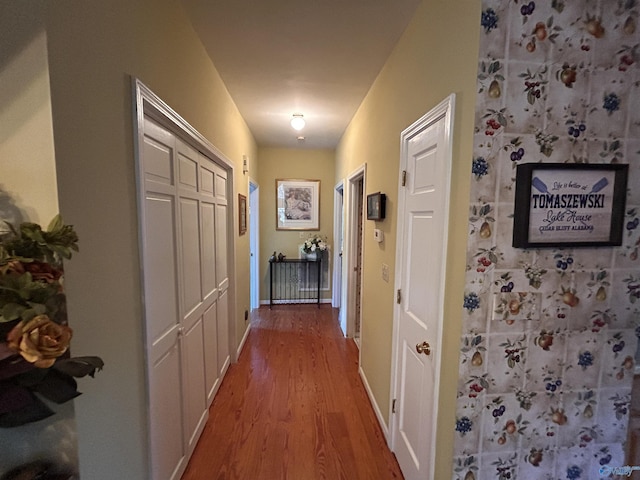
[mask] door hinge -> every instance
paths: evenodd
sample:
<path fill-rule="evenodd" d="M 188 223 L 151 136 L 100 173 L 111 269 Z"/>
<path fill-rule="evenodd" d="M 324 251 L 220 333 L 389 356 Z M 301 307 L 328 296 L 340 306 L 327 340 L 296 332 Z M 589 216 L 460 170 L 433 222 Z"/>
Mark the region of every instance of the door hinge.
<path fill-rule="evenodd" d="M 406 170 L 403 170 L 402 175 L 402 186 L 406 186 L 406 182 L 407 172 Z"/>
<path fill-rule="evenodd" d="M 396 297 L 397 304 L 400 304 L 401 302 L 401 297 L 402 299 L 401 293 L 401 289 L 398 289 L 397 292 L 397 299 Z"/>
<path fill-rule="evenodd" d="M 396 413 L 396 399 L 393 399 L 392 404 L 392 413 Z"/>

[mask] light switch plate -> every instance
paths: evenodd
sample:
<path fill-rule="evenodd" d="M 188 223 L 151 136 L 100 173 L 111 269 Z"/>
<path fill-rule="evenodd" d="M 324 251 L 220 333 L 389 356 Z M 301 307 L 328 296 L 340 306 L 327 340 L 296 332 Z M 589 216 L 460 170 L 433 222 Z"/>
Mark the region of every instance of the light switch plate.
<path fill-rule="evenodd" d="M 388 265 L 383 263 L 382 266 L 382 278 L 385 282 L 389 282 L 389 267 Z"/>

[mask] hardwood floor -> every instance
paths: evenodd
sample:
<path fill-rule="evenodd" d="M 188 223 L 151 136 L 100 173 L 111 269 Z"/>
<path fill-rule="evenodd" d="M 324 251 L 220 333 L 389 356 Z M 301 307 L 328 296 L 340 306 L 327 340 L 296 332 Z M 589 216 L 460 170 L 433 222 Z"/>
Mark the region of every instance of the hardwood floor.
<path fill-rule="evenodd" d="M 245 480 L 298 480 L 343 479 L 382 480 L 403 478 L 394 456 L 388 448 L 357 371 L 357 349 L 352 340 L 343 338 L 337 322 L 336 311 L 328 306 L 305 306 L 290 306 L 262 307 L 254 313 L 249 337 L 237 363 L 231 366 L 210 409 L 210 417 L 182 480 L 238 479 Z"/>

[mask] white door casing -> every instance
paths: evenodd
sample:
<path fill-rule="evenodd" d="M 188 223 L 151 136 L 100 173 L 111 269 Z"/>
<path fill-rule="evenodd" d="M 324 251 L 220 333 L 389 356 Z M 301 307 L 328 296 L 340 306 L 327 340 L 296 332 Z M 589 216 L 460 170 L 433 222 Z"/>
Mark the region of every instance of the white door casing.
<path fill-rule="evenodd" d="M 348 175 L 345 187 L 345 222 L 342 267 L 343 271 L 342 280 L 341 316 L 340 321 L 341 325 L 346 324 L 346 336 L 351 338 L 355 336 L 356 324 L 355 316 L 356 308 L 356 300 L 355 295 L 358 270 L 358 258 L 357 253 L 364 245 L 358 245 L 358 238 L 357 229 L 362 227 L 358 225 L 358 209 L 362 207 L 358 200 L 358 182 L 362 179 L 366 192 L 366 164 L 364 164 Z"/>
<path fill-rule="evenodd" d="M 149 414 L 149 478 L 156 480 L 179 479 L 201 433 L 208 415 L 209 406 L 235 351 L 229 344 L 235 331 L 232 282 L 229 276 L 235 262 L 235 251 L 229 226 L 232 215 L 229 208 L 231 166 L 210 144 L 142 84 L 134 79 L 136 99 L 137 178 L 138 182 L 143 309 Z"/>
<path fill-rule="evenodd" d="M 259 260 L 260 256 L 259 245 L 259 186 L 254 180 L 250 179 L 249 182 L 249 224 L 250 246 L 250 280 L 251 284 L 250 291 L 250 303 L 251 309 L 259 308 L 260 302 L 260 293 L 259 289 L 260 285 L 260 264 Z"/>
<path fill-rule="evenodd" d="M 398 242 L 396 254 L 396 286 L 400 300 L 394 311 L 393 372 L 392 407 L 395 403 L 395 413 L 390 412 L 392 445 L 406 480 L 434 479 L 435 441 L 440 371 L 444 295 L 451 168 L 453 115 L 455 98 L 452 94 L 432 110 L 401 133 L 401 158 L 398 203 Z"/>
<path fill-rule="evenodd" d="M 344 181 L 340 181 L 334 188 L 334 212 L 333 265 L 334 265 L 333 274 L 332 307 L 341 308 L 342 275 L 343 241 L 344 215 Z M 346 325 L 340 323 L 343 333 L 346 334 Z"/>

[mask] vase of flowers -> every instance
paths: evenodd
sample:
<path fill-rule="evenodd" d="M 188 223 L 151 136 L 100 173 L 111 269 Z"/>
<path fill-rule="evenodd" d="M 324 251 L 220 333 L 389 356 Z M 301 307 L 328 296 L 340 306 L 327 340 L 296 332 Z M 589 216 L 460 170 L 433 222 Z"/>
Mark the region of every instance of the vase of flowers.
<path fill-rule="evenodd" d="M 0 236 L 0 428 L 14 427 L 46 418 L 54 413 L 39 397 L 58 403 L 63 403 L 79 395 L 74 377 L 92 376 L 104 366 L 100 357 L 70 357 L 69 349 L 73 331 L 67 324 L 65 296 L 63 286 L 63 259 L 70 259 L 73 251 L 78 252 L 78 237 L 72 226 L 64 224 L 61 217 L 57 214 L 44 231 L 39 224 L 24 222 L 17 227 L 7 223 L 9 232 Z"/>
<path fill-rule="evenodd" d="M 306 259 L 312 261 L 317 261 L 318 257 L 328 248 L 328 244 L 326 242 L 326 237 L 319 235 L 310 235 L 305 241 L 302 246 L 302 251 Z"/>

